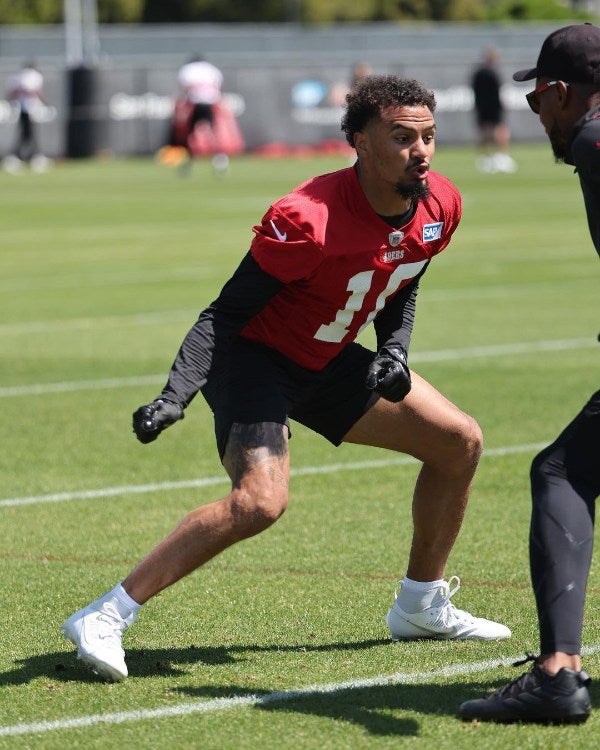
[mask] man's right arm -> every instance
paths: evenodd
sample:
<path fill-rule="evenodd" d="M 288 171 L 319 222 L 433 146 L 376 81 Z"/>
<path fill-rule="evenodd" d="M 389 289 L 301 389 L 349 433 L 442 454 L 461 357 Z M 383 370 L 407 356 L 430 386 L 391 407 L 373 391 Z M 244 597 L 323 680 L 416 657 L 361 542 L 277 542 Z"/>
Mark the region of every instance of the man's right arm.
<path fill-rule="evenodd" d="M 184 339 L 171 368 L 168 380 L 160 396 L 151 403 L 139 408 L 133 415 L 133 428 L 139 440 L 145 443 L 154 441 L 163 429 L 182 418 L 184 410 L 207 381 L 216 344 L 221 348 L 229 346 L 233 338 L 237 336 L 250 319 L 259 313 L 273 296 L 279 292 L 284 284 L 274 277 L 264 272 L 249 252 L 242 261 L 215 301 L 203 311 Z"/>

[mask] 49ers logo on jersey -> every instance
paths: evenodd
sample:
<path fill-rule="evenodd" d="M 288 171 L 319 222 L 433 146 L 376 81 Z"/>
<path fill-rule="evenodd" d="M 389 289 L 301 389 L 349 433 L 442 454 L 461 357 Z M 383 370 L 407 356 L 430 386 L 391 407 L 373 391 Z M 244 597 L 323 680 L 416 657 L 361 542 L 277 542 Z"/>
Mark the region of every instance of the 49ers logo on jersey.
<path fill-rule="evenodd" d="M 383 263 L 390 263 L 404 258 L 404 249 L 399 249 L 397 250 L 390 250 L 382 252 L 380 256 L 380 261 Z"/>

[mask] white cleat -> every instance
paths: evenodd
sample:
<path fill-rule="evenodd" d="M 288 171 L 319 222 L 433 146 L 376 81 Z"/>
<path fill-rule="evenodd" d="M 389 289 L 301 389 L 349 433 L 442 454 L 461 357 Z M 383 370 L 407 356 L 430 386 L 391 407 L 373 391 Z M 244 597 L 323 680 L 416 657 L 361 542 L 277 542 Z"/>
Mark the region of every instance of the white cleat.
<path fill-rule="evenodd" d="M 46 172 L 52 166 L 52 162 L 49 158 L 42 154 L 36 154 L 31 158 L 30 163 L 30 167 L 33 172 L 40 173 Z"/>
<path fill-rule="evenodd" d="M 20 174 L 23 170 L 25 163 L 21 159 L 14 155 L 8 154 L 2 161 L 2 167 L 5 172 L 15 175 Z"/>
<path fill-rule="evenodd" d="M 433 639 L 444 640 L 454 639 L 459 640 L 473 639 L 478 640 L 499 640 L 511 637 L 511 631 L 505 625 L 473 616 L 467 612 L 458 609 L 449 601 L 460 587 L 460 580 L 456 575 L 441 585 L 431 607 L 416 613 L 408 613 L 402 610 L 398 603 L 398 596 L 385 618 L 393 640 Z"/>
<path fill-rule="evenodd" d="M 64 622 L 60 629 L 67 639 L 77 646 L 77 657 L 90 666 L 95 673 L 109 681 L 118 682 L 122 681 L 129 675 L 125 660 L 125 654 L 121 644 L 123 632 L 135 620 L 135 613 L 123 619 L 117 608 L 114 596 L 105 595 L 74 614 Z"/>
<path fill-rule="evenodd" d="M 211 162 L 214 173 L 218 175 L 223 175 L 227 173 L 230 164 L 230 160 L 227 154 L 222 153 L 218 153 L 213 156 Z"/>

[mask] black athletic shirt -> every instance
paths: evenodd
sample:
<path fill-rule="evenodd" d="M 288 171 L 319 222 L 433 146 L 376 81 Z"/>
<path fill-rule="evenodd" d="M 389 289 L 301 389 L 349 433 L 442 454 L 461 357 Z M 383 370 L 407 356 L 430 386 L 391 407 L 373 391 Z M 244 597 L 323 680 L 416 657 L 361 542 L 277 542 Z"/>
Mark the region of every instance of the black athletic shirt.
<path fill-rule="evenodd" d="M 500 91 L 501 83 L 498 75 L 493 68 L 485 66 L 478 69 L 473 76 L 472 83 L 475 109 L 479 123 L 483 124 L 487 123 L 496 124 L 502 120 L 503 110 L 502 102 L 500 96 Z"/>
<path fill-rule="evenodd" d="M 600 255 L 600 106 L 591 110 L 582 118 L 576 124 L 567 149 L 566 163 L 574 165 L 579 178 L 583 194 L 591 238 L 599 255 Z"/>

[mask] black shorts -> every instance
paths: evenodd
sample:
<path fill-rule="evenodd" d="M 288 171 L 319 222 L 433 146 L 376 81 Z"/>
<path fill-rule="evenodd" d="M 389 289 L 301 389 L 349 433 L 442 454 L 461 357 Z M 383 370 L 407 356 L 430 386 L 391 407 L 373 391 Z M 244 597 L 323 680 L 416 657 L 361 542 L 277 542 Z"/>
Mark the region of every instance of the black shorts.
<path fill-rule="evenodd" d="M 202 392 L 214 415 L 216 439 L 220 457 L 223 458 L 232 423 L 251 424 L 269 422 L 279 423 L 288 427 L 290 418 L 319 433 L 336 446 L 341 443 L 345 434 L 378 399 L 379 395 L 365 388 L 365 378 L 375 353 L 356 343 L 350 344 L 321 371 L 315 372 L 305 369 L 269 347 L 239 337 L 225 356 L 215 352 L 208 381 Z"/>
<path fill-rule="evenodd" d="M 503 112 L 499 109 L 486 109 L 488 110 L 483 110 L 476 113 L 476 120 L 478 127 L 495 127 L 503 122 Z"/>
<path fill-rule="evenodd" d="M 194 127 L 198 122 L 205 121 L 212 125 L 214 119 L 213 108 L 210 104 L 200 103 L 196 103 L 192 111 L 189 124 L 189 130 L 192 131 Z"/>

